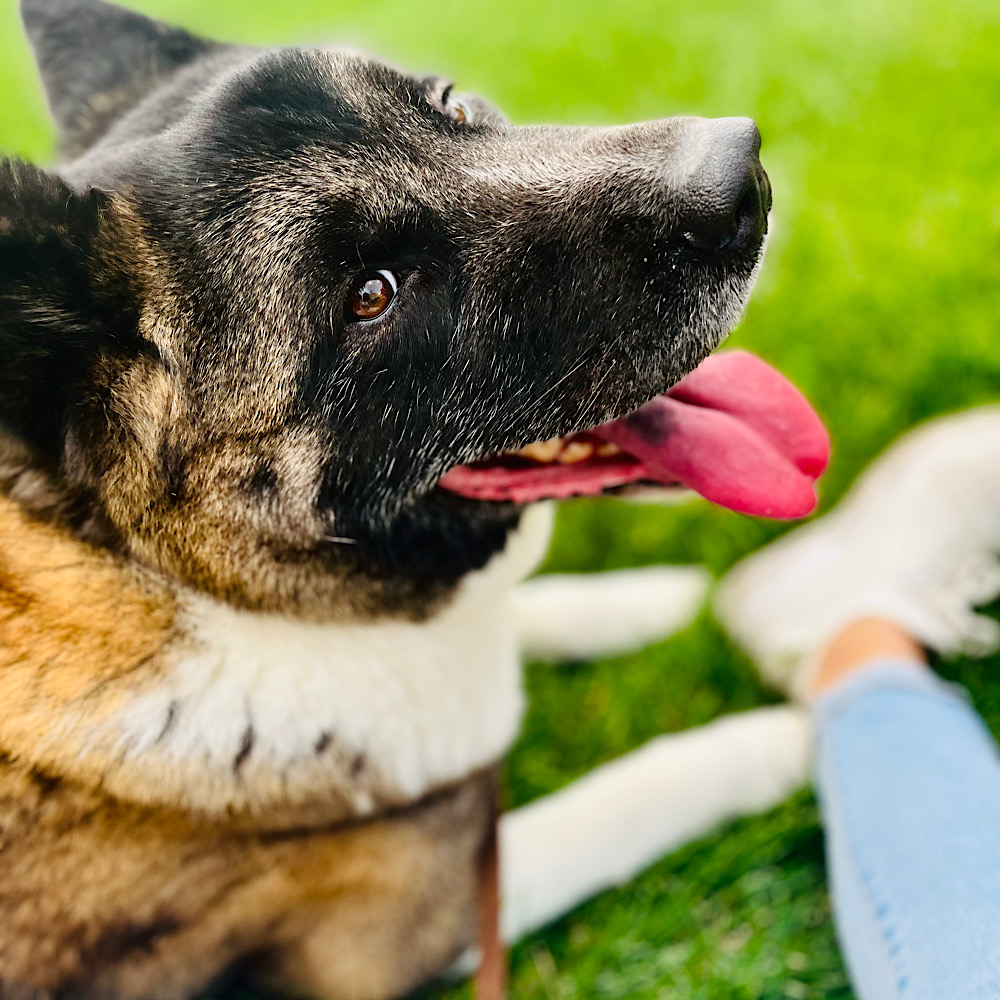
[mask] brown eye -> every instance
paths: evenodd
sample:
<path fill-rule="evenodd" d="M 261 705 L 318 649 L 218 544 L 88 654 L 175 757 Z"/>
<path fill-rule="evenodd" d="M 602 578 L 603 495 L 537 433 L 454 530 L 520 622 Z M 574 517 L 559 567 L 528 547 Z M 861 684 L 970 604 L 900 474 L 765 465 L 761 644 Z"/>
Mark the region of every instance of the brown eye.
<path fill-rule="evenodd" d="M 351 289 L 349 304 L 350 312 L 356 319 L 371 320 L 383 314 L 392 302 L 398 289 L 397 279 L 389 270 L 379 270 L 360 277 Z"/>
<path fill-rule="evenodd" d="M 453 85 L 448 85 L 435 103 L 439 110 L 456 122 L 463 125 L 469 123 L 471 115 L 467 105 L 459 99 L 453 98 Z"/>

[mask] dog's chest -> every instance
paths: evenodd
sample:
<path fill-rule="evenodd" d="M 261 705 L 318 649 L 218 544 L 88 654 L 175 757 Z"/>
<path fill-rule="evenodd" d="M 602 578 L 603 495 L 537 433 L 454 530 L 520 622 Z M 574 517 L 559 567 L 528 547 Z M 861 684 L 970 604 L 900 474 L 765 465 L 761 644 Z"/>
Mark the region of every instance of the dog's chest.
<path fill-rule="evenodd" d="M 429 790 L 460 779 L 503 756 L 515 737 L 524 708 L 510 590 L 525 567 L 518 541 L 503 556 L 465 580 L 454 602 L 430 621 L 316 625 L 263 614 L 241 612 L 200 596 L 188 599 L 189 642 L 179 649 L 164 676 L 123 704 L 110 722 L 115 731 L 124 777 L 140 768 L 152 797 L 209 811 L 232 807 L 256 810 L 308 803 L 323 795 L 343 799 L 346 811 L 362 815 L 382 806 L 413 800 Z"/>

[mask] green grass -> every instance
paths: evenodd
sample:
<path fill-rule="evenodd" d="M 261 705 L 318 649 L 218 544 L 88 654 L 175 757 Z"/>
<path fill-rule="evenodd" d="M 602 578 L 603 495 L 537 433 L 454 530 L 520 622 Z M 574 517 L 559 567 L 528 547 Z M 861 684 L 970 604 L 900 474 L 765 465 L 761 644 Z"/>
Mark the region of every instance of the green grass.
<path fill-rule="evenodd" d="M 797 380 L 827 418 L 836 443 L 835 459 L 822 493 L 827 508 L 866 462 L 912 423 L 937 413 L 996 398 L 1000 383 L 1000 128 L 1000 11 L 995 0 L 769 0 L 747 5 L 715 0 L 556 0 L 453 0 L 417 5 L 408 0 L 281 0 L 141 0 L 135 6 L 201 31 L 244 41 L 344 40 L 420 71 L 440 71 L 494 99 L 517 122 L 620 122 L 682 113 L 753 115 L 765 136 L 763 159 L 775 185 L 774 233 L 762 280 L 735 342 L 762 353 Z M 666 859 L 628 887 L 608 893 L 519 947 L 514 954 L 514 993 L 517 998 L 846 998 L 851 995 L 832 939 L 815 805 L 804 794 L 770 815 L 738 824 Z M 747 663 L 705 616 L 683 634 L 637 656 L 568 669 L 536 664 L 529 671 L 531 713 L 507 773 L 514 805 L 546 792 L 662 731 L 676 730 L 768 700 Z M 580 501 L 563 509 L 550 567 L 584 571 L 662 561 L 704 561 L 716 572 L 785 529 L 694 504 L 674 510 Z M 0 18 L 0 149 L 39 160 L 49 156 L 53 140 L 12 0 L 6 0 Z M 991 724 L 1000 725 L 1000 695 L 995 662 L 946 664 L 944 670 L 968 683 Z"/>

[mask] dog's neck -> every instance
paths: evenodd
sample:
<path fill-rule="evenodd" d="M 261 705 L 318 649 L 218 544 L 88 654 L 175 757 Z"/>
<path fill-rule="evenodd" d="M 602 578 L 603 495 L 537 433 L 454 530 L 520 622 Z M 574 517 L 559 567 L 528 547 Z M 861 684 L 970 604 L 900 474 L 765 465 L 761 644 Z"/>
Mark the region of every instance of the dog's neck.
<path fill-rule="evenodd" d="M 510 596 L 513 585 L 530 572 L 544 553 L 552 520 L 547 508 L 531 509 L 503 553 L 461 583 L 454 599 L 434 617 L 421 623 L 394 620 L 365 624 L 309 624 L 274 615 L 241 611 L 191 591 L 177 591 L 170 637 L 161 652 L 108 689 L 98 705 L 80 698 L 64 706 L 37 744 L 42 761 L 57 754 L 58 770 L 98 779 L 108 792 L 130 800 L 282 825 L 336 821 L 406 804 L 498 760 L 513 741 L 521 718 L 523 699 Z M 66 753 L 78 763 L 67 768 Z"/>

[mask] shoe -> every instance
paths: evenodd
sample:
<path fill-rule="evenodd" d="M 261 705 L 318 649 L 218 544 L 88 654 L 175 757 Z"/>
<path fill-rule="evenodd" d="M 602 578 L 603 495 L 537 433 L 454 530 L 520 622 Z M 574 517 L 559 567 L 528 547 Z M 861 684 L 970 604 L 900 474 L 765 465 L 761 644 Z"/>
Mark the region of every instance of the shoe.
<path fill-rule="evenodd" d="M 1000 646 L 1000 624 L 972 611 L 1000 594 L 1000 406 L 986 406 L 932 421 L 905 435 L 870 466 L 831 513 L 794 531 L 736 565 L 720 582 L 714 600 L 715 615 L 732 636 L 756 660 L 764 680 L 801 698 L 814 664 L 825 643 L 847 624 L 866 616 L 886 619 L 901 627 L 926 646 L 942 654 L 988 655 Z"/>

